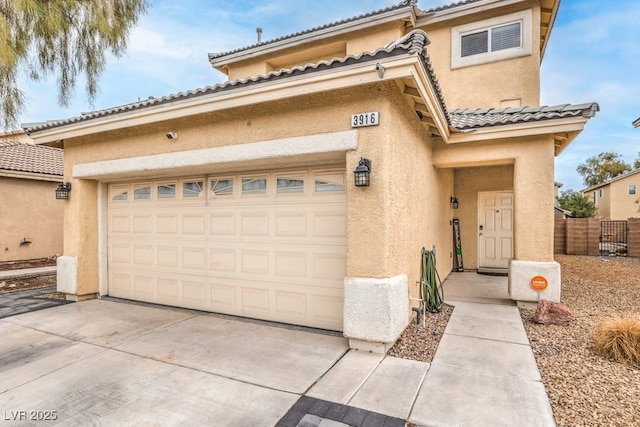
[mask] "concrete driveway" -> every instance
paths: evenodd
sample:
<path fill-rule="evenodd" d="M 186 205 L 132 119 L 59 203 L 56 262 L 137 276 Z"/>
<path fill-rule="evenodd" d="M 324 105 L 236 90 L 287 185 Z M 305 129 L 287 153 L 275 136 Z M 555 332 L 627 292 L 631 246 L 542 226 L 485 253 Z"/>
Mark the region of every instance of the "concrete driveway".
<path fill-rule="evenodd" d="M 29 426 L 39 418 L 53 420 L 37 424 L 92 425 L 202 425 L 273 426 L 349 349 L 344 337 L 286 328 L 273 327 L 257 322 L 235 320 L 187 311 L 151 307 L 105 300 L 93 300 L 0 319 L 0 422 L 17 421 Z"/>

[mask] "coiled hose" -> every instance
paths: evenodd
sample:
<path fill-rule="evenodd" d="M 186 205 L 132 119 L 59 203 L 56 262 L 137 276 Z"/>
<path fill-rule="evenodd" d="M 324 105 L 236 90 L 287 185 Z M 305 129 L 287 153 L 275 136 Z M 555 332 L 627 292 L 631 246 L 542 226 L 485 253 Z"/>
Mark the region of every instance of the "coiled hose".
<path fill-rule="evenodd" d="M 444 300 L 442 284 L 436 268 L 436 259 L 434 251 L 429 251 L 422 247 L 421 266 L 421 270 L 420 289 L 424 312 L 430 312 L 432 313 L 439 312 L 443 309 Z"/>

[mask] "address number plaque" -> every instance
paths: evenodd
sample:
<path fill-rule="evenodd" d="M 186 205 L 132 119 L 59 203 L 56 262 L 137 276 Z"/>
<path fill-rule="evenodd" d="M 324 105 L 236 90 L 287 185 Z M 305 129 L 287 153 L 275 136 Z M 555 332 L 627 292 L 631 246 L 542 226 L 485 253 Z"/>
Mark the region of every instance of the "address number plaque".
<path fill-rule="evenodd" d="M 379 112 L 369 112 L 365 113 L 356 114 L 352 115 L 352 128 L 361 127 L 372 126 L 376 126 L 380 124 L 379 119 Z"/>

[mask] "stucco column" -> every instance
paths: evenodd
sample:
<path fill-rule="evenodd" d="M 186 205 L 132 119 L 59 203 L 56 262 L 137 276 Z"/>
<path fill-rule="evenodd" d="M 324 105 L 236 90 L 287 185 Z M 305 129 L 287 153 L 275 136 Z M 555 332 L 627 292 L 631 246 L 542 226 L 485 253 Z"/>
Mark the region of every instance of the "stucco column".
<path fill-rule="evenodd" d="M 551 137 L 540 137 L 541 142 L 526 147 L 526 153 L 520 153 L 514 165 L 514 204 L 516 213 L 514 223 L 514 258 L 509 265 L 509 291 L 511 298 L 517 301 L 537 301 L 541 298 L 559 302 L 561 285 L 560 266 L 554 259 L 553 248 L 555 195 L 554 186 L 554 145 Z M 531 279 L 540 275 L 547 280 L 548 286 L 544 291 L 539 292 L 531 288 Z"/>
<path fill-rule="evenodd" d="M 66 202 L 64 218 L 64 255 L 58 258 L 58 270 L 57 285 L 58 291 L 66 293 L 68 299 L 79 300 L 97 297 L 98 288 L 98 250 L 96 230 L 98 226 L 97 207 L 97 182 L 88 180 L 77 180 L 72 181 L 72 189 Z"/>
<path fill-rule="evenodd" d="M 389 252 L 392 248 L 391 239 L 391 221 L 389 217 L 393 211 L 392 200 L 389 193 L 393 180 L 389 157 L 384 155 L 384 127 L 393 124 L 389 121 L 375 128 L 366 128 L 359 131 L 358 149 L 347 153 L 346 159 L 347 177 L 347 274 L 344 283 L 344 336 L 348 338 L 351 348 L 382 353 L 386 352 L 402 333 L 408 321 L 408 282 L 407 275 L 391 271 Z M 372 160 L 371 182 L 369 187 L 355 187 L 352 172 L 361 156 Z"/>

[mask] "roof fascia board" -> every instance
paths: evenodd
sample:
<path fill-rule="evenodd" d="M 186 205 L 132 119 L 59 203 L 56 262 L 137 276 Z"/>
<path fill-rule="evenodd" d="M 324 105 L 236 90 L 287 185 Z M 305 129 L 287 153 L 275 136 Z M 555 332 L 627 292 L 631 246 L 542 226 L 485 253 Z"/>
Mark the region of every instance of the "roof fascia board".
<path fill-rule="evenodd" d="M 268 81 L 246 87 L 239 87 L 232 90 L 197 97 L 107 116 L 34 132 L 30 135 L 39 144 L 142 125 L 255 104 L 273 101 L 280 99 L 323 92 L 407 77 L 422 81 L 420 85 L 430 108 L 437 104 L 435 94 L 428 90 L 423 68 L 417 64 L 421 62 L 418 55 L 404 54 L 393 57 L 375 59 L 342 67 L 338 70 L 333 69 L 272 81 Z M 385 64 L 385 77 L 381 80 L 375 68 L 376 63 Z M 440 117 L 440 126 L 447 130 L 445 117 Z M 436 116 L 443 116 L 438 108 L 434 110 Z"/>
<path fill-rule="evenodd" d="M 417 28 L 466 16 L 494 9 L 521 3 L 526 3 L 528 0 L 487 0 L 458 6 L 436 11 L 431 14 L 418 17 L 416 24 Z"/>
<path fill-rule="evenodd" d="M 433 113 L 432 118 L 440 134 L 447 143 L 450 136 L 449 124 L 446 116 L 446 112 L 442 110 L 436 94 L 433 89 L 432 85 L 427 77 L 428 73 L 424 66 L 424 64 L 421 60 L 417 66 L 413 77 L 423 100 L 428 109 Z"/>
<path fill-rule="evenodd" d="M 352 21 L 308 32 L 300 35 L 271 42 L 267 42 L 248 49 L 230 53 L 222 56 L 209 59 L 210 64 L 215 68 L 220 68 L 237 61 L 249 59 L 269 54 L 284 48 L 296 47 L 300 45 L 323 39 L 329 35 L 336 36 L 352 32 L 395 21 L 402 18 L 408 18 L 414 23 L 416 19 L 414 8 L 388 11 L 379 15 L 365 19 Z"/>
<path fill-rule="evenodd" d="M 519 124 L 493 126 L 465 131 L 461 133 L 452 133 L 447 142 L 452 144 L 509 138 L 514 138 L 526 136 L 549 135 L 559 133 L 575 132 L 576 134 L 583 130 L 588 118 L 582 116 L 557 119 L 550 119 L 537 122 L 517 123 Z"/>
<path fill-rule="evenodd" d="M 7 170 L 2 169 L 4 170 L 0 170 L 0 177 L 22 179 L 26 179 L 43 181 L 60 182 L 64 181 L 62 176 L 48 174 L 41 174 L 37 173 Z"/>

